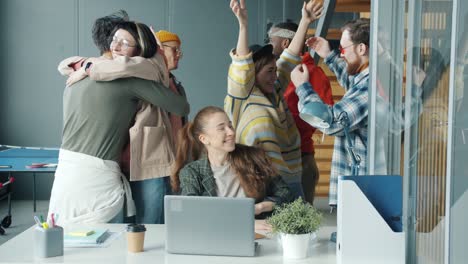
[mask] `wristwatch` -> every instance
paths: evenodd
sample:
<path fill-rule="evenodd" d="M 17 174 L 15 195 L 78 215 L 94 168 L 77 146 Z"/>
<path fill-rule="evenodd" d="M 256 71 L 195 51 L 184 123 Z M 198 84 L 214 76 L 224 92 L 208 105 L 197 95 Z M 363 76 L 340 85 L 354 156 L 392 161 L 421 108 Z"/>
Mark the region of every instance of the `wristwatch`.
<path fill-rule="evenodd" d="M 86 73 L 90 67 L 91 67 L 92 63 L 93 62 L 87 62 L 85 68 Z"/>

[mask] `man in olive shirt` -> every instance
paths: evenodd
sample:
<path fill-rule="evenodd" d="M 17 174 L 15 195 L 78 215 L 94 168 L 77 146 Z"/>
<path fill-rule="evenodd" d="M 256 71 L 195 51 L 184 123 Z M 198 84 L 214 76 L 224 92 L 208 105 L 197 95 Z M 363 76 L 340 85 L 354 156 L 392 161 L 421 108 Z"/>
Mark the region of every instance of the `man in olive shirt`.
<path fill-rule="evenodd" d="M 61 148 L 68 150 L 82 153 L 100 158 L 100 159 L 118 161 L 128 134 L 128 130 L 136 112 L 138 101 L 143 100 L 177 115 L 186 115 L 189 111 L 189 105 L 185 97 L 177 95 L 162 84 L 137 78 L 128 78 L 107 82 L 96 82 L 87 78 L 71 86 L 66 88 L 63 96 L 64 108 L 64 128 Z"/>
<path fill-rule="evenodd" d="M 108 222 L 115 218 L 123 209 L 124 194 L 129 193 L 128 183 L 125 177 L 121 177 L 120 169 L 117 163 L 123 147 L 126 142 L 128 131 L 138 106 L 138 100 L 144 100 L 164 110 L 182 116 L 188 114 L 189 106 L 185 97 L 177 95 L 160 83 L 136 78 L 130 78 L 120 79 L 108 82 L 96 82 L 87 78 L 65 89 L 63 101 L 64 105 L 64 123 L 62 144 L 50 202 L 49 213 L 59 213 L 61 223 Z M 132 205 L 127 204 L 131 210 Z"/>

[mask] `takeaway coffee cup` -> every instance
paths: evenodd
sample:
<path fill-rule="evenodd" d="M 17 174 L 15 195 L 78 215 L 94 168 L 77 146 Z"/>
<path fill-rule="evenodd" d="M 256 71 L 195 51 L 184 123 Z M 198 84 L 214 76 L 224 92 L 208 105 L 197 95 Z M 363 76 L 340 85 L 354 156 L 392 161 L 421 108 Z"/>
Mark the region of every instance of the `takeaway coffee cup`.
<path fill-rule="evenodd" d="M 138 224 L 129 224 L 127 227 L 127 241 L 128 251 L 131 252 L 136 253 L 141 252 L 143 251 L 144 243 L 144 238 L 146 229 L 144 225 Z"/>

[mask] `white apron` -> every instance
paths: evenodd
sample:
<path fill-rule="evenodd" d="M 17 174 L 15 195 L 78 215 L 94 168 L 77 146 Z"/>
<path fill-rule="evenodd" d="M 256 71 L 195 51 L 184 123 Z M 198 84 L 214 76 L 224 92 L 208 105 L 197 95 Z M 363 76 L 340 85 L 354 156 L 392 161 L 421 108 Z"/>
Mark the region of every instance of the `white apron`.
<path fill-rule="evenodd" d="M 57 223 L 61 225 L 72 223 L 106 223 L 113 219 L 122 209 L 124 204 L 125 196 L 127 197 L 127 216 L 131 216 L 135 214 L 135 208 L 131 193 L 131 189 L 127 180 L 120 170 L 118 163 L 108 160 L 104 160 L 88 155 L 71 151 L 60 149 L 58 166 L 56 171 L 50 199 L 49 210 L 49 214 L 54 213 L 59 215 Z"/>

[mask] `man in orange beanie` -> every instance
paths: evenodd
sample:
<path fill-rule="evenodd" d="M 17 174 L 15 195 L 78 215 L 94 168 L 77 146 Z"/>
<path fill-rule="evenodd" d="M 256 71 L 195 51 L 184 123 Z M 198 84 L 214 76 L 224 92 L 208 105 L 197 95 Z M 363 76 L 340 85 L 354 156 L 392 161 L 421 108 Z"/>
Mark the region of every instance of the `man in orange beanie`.
<path fill-rule="evenodd" d="M 184 88 L 181 83 L 176 78 L 172 73 L 172 71 L 177 69 L 179 60 L 182 58 L 181 43 L 180 39 L 177 34 L 164 30 L 160 30 L 154 34 L 161 45 L 162 50 L 166 59 L 167 65 L 170 75 L 170 88 L 176 93 L 180 95 L 186 96 Z M 175 143 L 177 144 L 177 131 L 181 130 L 183 126 L 186 122 L 188 120 L 186 116 L 182 117 L 177 116 L 169 112 Z"/>

